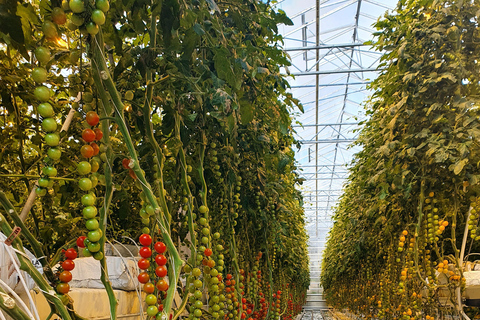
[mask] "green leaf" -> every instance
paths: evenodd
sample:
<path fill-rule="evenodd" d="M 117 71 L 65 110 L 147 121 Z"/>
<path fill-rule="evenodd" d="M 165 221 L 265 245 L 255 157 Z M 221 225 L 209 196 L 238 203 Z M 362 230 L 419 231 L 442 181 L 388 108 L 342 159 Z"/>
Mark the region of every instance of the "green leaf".
<path fill-rule="evenodd" d="M 458 162 L 454 165 L 453 170 L 454 174 L 458 175 L 463 170 L 464 166 L 468 163 L 468 159 L 464 159 Z"/>

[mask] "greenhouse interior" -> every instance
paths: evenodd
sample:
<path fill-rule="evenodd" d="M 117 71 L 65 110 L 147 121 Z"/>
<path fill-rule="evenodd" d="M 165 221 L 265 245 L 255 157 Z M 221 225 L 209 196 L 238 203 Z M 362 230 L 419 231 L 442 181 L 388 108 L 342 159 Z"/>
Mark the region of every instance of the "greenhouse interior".
<path fill-rule="evenodd" d="M 480 0 L 71 0 L 0 0 L 0 320 L 366 320 L 480 320 L 480 139 L 480 50 Z"/>

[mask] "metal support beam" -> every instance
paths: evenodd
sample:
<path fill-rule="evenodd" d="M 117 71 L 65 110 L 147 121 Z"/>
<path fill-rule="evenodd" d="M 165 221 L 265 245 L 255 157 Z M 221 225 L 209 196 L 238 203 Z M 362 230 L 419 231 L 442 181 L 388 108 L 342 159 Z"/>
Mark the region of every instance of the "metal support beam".
<path fill-rule="evenodd" d="M 307 47 L 305 47 L 285 48 L 284 51 L 288 51 L 286 52 L 293 51 L 316 50 L 341 48 L 347 48 L 363 46 L 368 46 L 363 43 L 348 43 L 350 44 L 346 44 L 326 45 L 322 45 Z"/>
<path fill-rule="evenodd" d="M 351 143 L 357 140 L 355 139 L 324 139 L 322 140 L 302 140 L 298 141 L 299 143 L 304 144 L 310 144 L 335 143 Z"/>
<path fill-rule="evenodd" d="M 339 74 L 348 73 L 352 73 L 373 72 L 377 72 L 382 70 L 384 69 L 372 68 L 365 68 L 361 69 L 355 69 L 347 70 L 349 69 L 341 70 L 320 71 L 309 72 L 295 73 L 291 73 L 291 75 L 296 76 L 320 75 Z"/>

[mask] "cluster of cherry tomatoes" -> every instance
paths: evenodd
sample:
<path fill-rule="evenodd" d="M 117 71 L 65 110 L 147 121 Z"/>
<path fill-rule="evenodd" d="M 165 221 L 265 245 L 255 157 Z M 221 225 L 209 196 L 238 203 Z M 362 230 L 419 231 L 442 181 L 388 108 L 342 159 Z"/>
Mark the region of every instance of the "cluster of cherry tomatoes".
<path fill-rule="evenodd" d="M 56 287 L 57 292 L 61 294 L 66 294 L 70 291 L 70 287 L 69 283 L 72 279 L 72 275 L 70 271 L 71 271 L 75 268 L 75 264 L 73 260 L 77 258 L 77 252 L 74 248 L 70 248 L 63 252 L 66 258 L 61 264 L 61 271 L 58 276 L 60 281 Z"/>
<path fill-rule="evenodd" d="M 105 13 L 107 13 L 110 7 L 108 0 L 96 0 L 93 7 L 90 1 L 78 0 L 71 0 L 67 1 L 65 0 L 61 3 L 64 10 L 69 10 L 73 12 L 72 16 L 70 18 L 69 29 L 74 30 L 78 28 L 82 31 L 86 31 L 91 35 L 96 35 L 100 30 L 100 26 L 106 23 L 106 18 Z"/>
<path fill-rule="evenodd" d="M 152 245 L 152 237 L 148 234 L 142 234 L 139 239 L 139 241 L 142 246 L 139 252 L 141 258 L 138 262 L 138 266 L 142 271 L 138 276 L 138 281 L 144 285 L 143 289 L 147 294 L 145 301 L 148 306 L 147 309 L 147 314 L 150 316 L 157 316 L 163 309 L 163 305 L 158 302 L 157 294 L 155 296 L 155 288 L 157 289 L 160 296 L 165 294 L 169 287 L 168 282 L 164 279 L 167 275 L 168 271 L 166 267 L 167 259 L 164 253 L 168 250 L 164 243 L 159 241 L 154 244 L 153 248 L 157 254 L 154 260 L 156 265 L 155 274 L 157 276 L 156 285 L 151 281 L 151 277 L 148 271 L 150 269 L 152 254 L 151 243 Z"/>
<path fill-rule="evenodd" d="M 40 45 L 35 51 L 36 58 L 39 65 L 33 68 L 31 76 L 37 86 L 34 90 L 34 95 L 38 102 L 37 111 L 42 120 L 41 126 L 42 130 L 45 134 L 44 138 L 45 144 L 49 147 L 47 151 L 47 156 L 45 159 L 45 165 L 42 170 L 42 177 L 37 181 L 38 187 L 34 190 L 38 196 L 45 196 L 48 189 L 53 187 L 53 181 L 51 178 L 57 176 L 57 169 L 52 165 L 55 161 L 59 160 L 61 156 L 61 152 L 58 146 L 60 142 L 60 136 L 58 132 L 58 126 L 53 106 L 50 104 L 52 96 L 52 91 L 48 87 L 44 85 L 48 77 L 48 72 L 46 67 L 51 58 L 51 53 L 49 49 Z"/>

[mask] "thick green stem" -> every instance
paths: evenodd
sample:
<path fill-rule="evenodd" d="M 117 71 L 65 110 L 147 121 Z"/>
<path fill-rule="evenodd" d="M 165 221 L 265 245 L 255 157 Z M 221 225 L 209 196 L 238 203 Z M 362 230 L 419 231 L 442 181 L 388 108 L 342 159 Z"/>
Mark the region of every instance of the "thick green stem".
<path fill-rule="evenodd" d="M 102 32 L 99 32 L 93 40 L 92 49 L 93 49 L 92 62 L 93 67 L 98 74 L 102 83 L 96 85 L 105 87 L 112 99 L 114 116 L 119 129 L 122 135 L 130 157 L 133 161 L 133 170 L 142 187 L 142 189 L 148 201 L 154 209 L 157 220 L 160 224 L 163 239 L 168 250 L 171 260 L 171 268 L 169 268 L 169 278 L 170 286 L 167 292 L 167 297 L 164 304 L 164 312 L 169 313 L 173 304 L 174 296 L 183 263 L 175 245 L 170 236 L 169 227 L 166 222 L 165 215 L 168 211 L 162 187 L 160 191 L 161 195 L 160 200 L 162 204 L 163 212 L 160 207 L 149 183 L 147 182 L 144 174 L 140 167 L 136 150 L 124 119 L 122 111 L 124 107 L 119 93 L 112 78 L 105 60 L 103 52 L 103 39 Z"/>
<path fill-rule="evenodd" d="M 425 286 L 429 286 L 428 285 L 421 275 L 418 263 L 419 263 L 418 250 L 418 243 L 419 239 L 418 239 L 423 218 L 424 213 L 423 212 L 423 205 L 425 198 L 425 181 L 422 177 L 420 188 L 419 202 L 418 209 L 418 220 L 416 225 L 414 237 L 415 237 L 415 246 L 414 250 L 415 256 L 415 266 L 417 275 L 419 279 L 423 282 Z"/>
<path fill-rule="evenodd" d="M 16 303 L 13 298 L 11 298 L 0 286 L 0 309 L 2 310 L 8 315 L 12 318 L 16 320 L 31 320 L 29 316 L 22 310 L 20 309 Z"/>
<path fill-rule="evenodd" d="M 63 320 L 72 320 L 70 315 L 61 298 L 63 297 L 65 300 L 66 296 L 61 296 L 57 295 L 51 286 L 47 282 L 46 280 L 32 264 L 30 260 L 26 256 L 23 247 L 22 241 L 18 238 L 13 241 L 12 245 L 15 249 L 22 253 L 16 253 L 18 258 L 20 262 L 20 269 L 28 273 L 43 293 L 48 302 L 52 303 Z M 4 234 L 8 235 L 12 233 L 12 229 L 2 214 L 0 214 L 0 229 Z"/>

